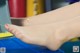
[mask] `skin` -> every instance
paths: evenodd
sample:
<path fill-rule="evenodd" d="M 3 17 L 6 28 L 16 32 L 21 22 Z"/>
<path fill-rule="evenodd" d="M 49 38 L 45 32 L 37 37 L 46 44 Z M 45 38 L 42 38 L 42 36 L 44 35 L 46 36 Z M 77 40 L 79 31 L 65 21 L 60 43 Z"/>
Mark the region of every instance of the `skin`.
<path fill-rule="evenodd" d="M 54 22 L 55 23 L 56 22 L 68 20 L 80 15 L 80 2 L 79 2 L 72 4 L 58 9 L 52 11 L 42 14 L 35 16 L 29 17 L 26 19 L 24 19 L 23 25 L 25 25 L 25 26 L 28 25 L 38 25 L 42 24 L 53 23 Z M 27 24 L 25 24 L 25 23 L 26 23 Z"/>
<path fill-rule="evenodd" d="M 18 38 L 27 43 L 40 45 L 45 46 L 52 50 L 56 50 L 59 49 L 60 46 L 67 41 L 68 41 L 73 38 L 80 37 L 80 24 L 79 26 L 80 22 L 80 17 L 76 18 L 78 19 L 74 18 L 76 19 L 71 19 L 66 21 L 55 23 L 51 23 L 42 25 L 28 26 L 22 26 L 22 27 L 14 25 L 6 24 L 5 27 L 8 31 L 12 33 Z"/>
<path fill-rule="evenodd" d="M 18 38 L 27 43 L 40 45 L 45 46 L 52 50 L 56 50 L 60 48 L 60 46 L 66 42 L 67 41 L 68 41 L 73 38 L 80 37 L 80 24 L 79 26 L 80 22 L 80 18 L 79 14 L 80 16 L 79 8 L 78 10 L 80 4 L 79 3 L 75 3 L 75 4 L 64 7 L 58 10 L 52 11 L 48 13 L 43 13 L 45 14 L 35 16 L 30 18 L 30 19 L 27 25 L 24 24 L 23 26 L 19 26 L 8 24 L 5 25 L 5 28 L 10 32 L 16 36 Z M 23 23 L 27 23 L 27 20 L 24 20 Z M 78 8 L 75 8 L 74 10 L 74 6 L 77 6 Z M 71 11 L 70 13 L 67 12 Z M 55 17 L 55 19 L 52 18 Z M 50 18 L 52 19 L 47 19 Z M 36 22 L 34 21 L 37 20 Z M 72 11 L 71 10 L 72 8 Z M 68 16 L 65 16 L 66 15 Z M 40 17 L 42 18 L 39 18 Z M 44 20 L 46 21 L 43 21 Z"/>

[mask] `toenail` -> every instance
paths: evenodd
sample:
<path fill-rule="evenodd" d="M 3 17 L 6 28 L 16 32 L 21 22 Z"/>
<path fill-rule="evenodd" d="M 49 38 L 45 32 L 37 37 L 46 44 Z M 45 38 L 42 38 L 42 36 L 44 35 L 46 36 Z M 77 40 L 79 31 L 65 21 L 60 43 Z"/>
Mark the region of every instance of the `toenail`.
<path fill-rule="evenodd" d="M 6 26 L 7 29 L 9 25 L 8 24 L 4 25 Z"/>

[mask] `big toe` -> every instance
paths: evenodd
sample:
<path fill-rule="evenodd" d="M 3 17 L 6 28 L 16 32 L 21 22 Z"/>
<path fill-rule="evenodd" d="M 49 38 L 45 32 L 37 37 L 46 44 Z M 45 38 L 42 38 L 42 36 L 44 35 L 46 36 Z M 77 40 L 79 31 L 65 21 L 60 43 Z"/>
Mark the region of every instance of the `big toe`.
<path fill-rule="evenodd" d="M 6 24 L 5 27 L 7 30 L 15 35 L 16 35 L 16 34 L 18 30 L 17 28 L 20 28 L 18 26 L 9 24 Z"/>

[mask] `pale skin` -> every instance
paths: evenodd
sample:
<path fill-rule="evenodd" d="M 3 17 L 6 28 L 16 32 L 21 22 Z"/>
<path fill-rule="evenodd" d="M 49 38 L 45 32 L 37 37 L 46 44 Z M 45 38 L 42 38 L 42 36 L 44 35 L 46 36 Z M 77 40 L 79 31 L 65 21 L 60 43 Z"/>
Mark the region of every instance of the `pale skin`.
<path fill-rule="evenodd" d="M 52 50 L 56 50 L 59 49 L 60 46 L 67 41 L 68 41 L 73 38 L 80 37 L 80 16 L 79 18 L 80 12 L 79 13 L 80 9 L 80 6 L 79 8 L 80 3 L 77 3 L 70 5 L 59 9 L 54 11 L 53 11 L 40 15 L 29 18 L 28 23 L 27 20 L 24 20 L 23 22 L 23 26 L 19 26 L 8 24 L 5 25 L 5 27 L 8 31 L 12 33 L 18 38 L 27 43 L 40 45 L 45 46 Z M 73 7 L 76 6 L 75 8 Z M 70 13 L 68 12 L 71 11 Z M 27 23 L 29 24 L 24 24 Z"/>
<path fill-rule="evenodd" d="M 49 12 L 39 15 L 31 17 L 28 18 L 24 20 L 23 25 L 38 25 L 39 23 L 39 25 L 42 24 L 53 23 L 61 21 L 63 21 L 74 18 L 75 17 L 80 15 L 80 10 L 79 12 L 80 8 L 80 2 L 78 2 L 73 4 L 72 4 L 58 9 L 54 10 L 50 12 Z M 26 21 L 26 24 L 25 23 Z"/>

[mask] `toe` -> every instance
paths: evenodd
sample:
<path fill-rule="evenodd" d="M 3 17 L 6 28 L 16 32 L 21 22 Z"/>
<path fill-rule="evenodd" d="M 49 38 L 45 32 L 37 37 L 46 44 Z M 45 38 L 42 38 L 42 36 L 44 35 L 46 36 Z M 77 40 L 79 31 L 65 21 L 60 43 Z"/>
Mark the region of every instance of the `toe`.
<path fill-rule="evenodd" d="M 6 29 L 17 37 L 20 38 L 22 37 L 22 34 L 20 29 L 22 28 L 20 27 L 15 25 L 7 24 L 5 26 Z"/>
<path fill-rule="evenodd" d="M 16 26 L 15 25 L 7 24 L 6 23 L 5 27 L 8 31 L 14 34 L 16 34 L 17 30 Z"/>

